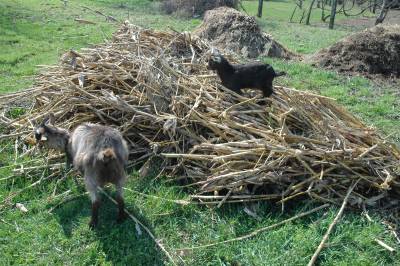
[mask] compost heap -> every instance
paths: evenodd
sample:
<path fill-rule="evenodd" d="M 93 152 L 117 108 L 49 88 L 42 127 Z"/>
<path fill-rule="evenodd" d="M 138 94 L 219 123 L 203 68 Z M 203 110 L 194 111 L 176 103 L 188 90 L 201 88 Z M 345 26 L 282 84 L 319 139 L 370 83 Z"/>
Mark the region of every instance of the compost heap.
<path fill-rule="evenodd" d="M 376 75 L 385 76 L 400 77 L 400 25 L 383 26 L 374 27 L 352 35 L 341 40 L 327 49 L 323 49 L 311 57 L 311 61 L 316 65 L 341 72 L 346 72 L 350 74 L 355 74 L 362 75 L 367 77 Z"/>
<path fill-rule="evenodd" d="M 273 199 L 282 202 L 293 199 L 309 197 L 318 201 L 340 203 L 350 185 L 358 179 L 358 183 L 348 202 L 358 207 L 363 204 L 387 207 L 396 204 L 399 196 L 399 149 L 378 135 L 375 130 L 366 126 L 332 99 L 307 92 L 276 86 L 274 95 L 268 99 L 266 106 L 257 105 L 257 98 L 240 96 L 222 87 L 219 78 L 207 69 L 207 53 L 210 48 L 206 41 L 186 33 L 170 33 L 143 29 L 125 23 L 107 43 L 78 51 L 71 51 L 63 56 L 59 65 L 44 67 L 33 88 L 12 94 L 0 96 L 1 124 L 9 130 L 8 137 L 16 138 L 16 145 L 25 155 L 34 150 L 27 143 L 32 142 L 34 124 L 51 111 L 56 115 L 58 125 L 70 129 L 85 121 L 98 122 L 119 128 L 130 145 L 130 165 L 141 165 L 143 173 L 155 164 L 159 164 L 159 175 L 172 180 L 184 180 L 191 188 L 192 198 L 212 203 L 251 201 Z M 17 173 L 29 176 L 33 181 L 41 176 L 36 171 L 50 166 L 51 172 L 60 171 L 60 156 L 54 156 L 46 163 L 38 166 L 20 165 L 14 169 Z M 33 99 L 25 114 L 15 119 L 10 111 L 16 106 L 29 104 L 25 99 Z"/>
<path fill-rule="evenodd" d="M 261 55 L 289 59 L 296 57 L 296 55 L 288 50 L 276 41 L 269 35 L 261 31 L 254 17 L 248 16 L 232 8 L 224 7 L 220 7 L 206 12 L 202 24 L 193 33 L 211 42 L 211 44 L 225 51 L 239 54 L 245 57 L 255 58 Z"/>

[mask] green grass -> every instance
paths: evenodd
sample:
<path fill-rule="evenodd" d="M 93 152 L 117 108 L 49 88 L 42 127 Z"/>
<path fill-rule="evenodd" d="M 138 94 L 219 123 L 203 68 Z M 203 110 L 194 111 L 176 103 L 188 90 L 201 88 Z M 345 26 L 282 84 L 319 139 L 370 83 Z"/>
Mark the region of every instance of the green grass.
<path fill-rule="evenodd" d="M 279 207 L 267 203 L 259 204 L 257 213 L 261 218 L 260 222 L 244 214 L 242 205 L 225 205 L 220 210 L 194 205 L 182 206 L 168 201 L 146 197 L 134 192 L 126 191 L 125 195 L 128 209 L 143 221 L 162 242 L 177 260 L 179 255 L 187 265 L 305 265 L 320 241 L 327 227 L 336 214 L 337 208 L 321 211 L 302 219 L 263 233 L 252 239 L 195 251 L 177 252 L 176 249 L 221 241 L 242 235 L 259 228 L 273 224 L 316 206 L 305 203 L 289 206 L 283 214 Z M 0 233 L 1 265 L 20 264 L 127 265 L 160 265 L 168 263 L 145 232 L 139 235 L 134 223 L 129 220 L 120 225 L 115 223 L 116 207 L 104 197 L 100 218 L 100 228 L 94 231 L 89 230 L 87 225 L 90 213 L 89 199 L 85 196 L 64 203 L 51 213 L 47 212 L 69 195 L 54 198 L 51 194 L 57 183 L 53 182 L 46 182 L 18 196 L 13 202 L 23 202 L 29 211 L 26 215 L 15 209 L 6 209 L 2 211 Z M 379 238 L 392 245 L 396 245 L 390 235 L 385 233 L 379 222 L 381 218 L 373 216 L 374 222 L 370 222 L 356 213 L 347 213 L 330 238 L 329 247 L 321 253 L 320 262 L 324 265 L 385 265 L 394 264 L 399 256 L 393 256 L 375 244 L 373 238 Z M 130 190 L 168 199 L 187 199 L 186 194 L 177 188 L 151 178 L 141 179 L 132 174 L 127 186 Z M 56 195 L 61 195 L 66 191 L 71 190 L 70 195 L 79 195 L 85 188 L 77 188 L 70 178 L 56 186 Z M 29 182 L 24 176 L 1 183 L 2 191 L 13 183 L 11 191 L 25 187 Z"/>
<path fill-rule="evenodd" d="M 100 16 L 89 10 L 84 10 L 83 6 L 87 6 L 113 16 L 123 21 L 129 17 L 131 22 L 144 27 L 161 28 L 170 27 L 180 31 L 190 29 L 198 25 L 199 20 L 185 21 L 175 18 L 155 13 L 153 5 L 148 1 L 130 1 L 125 9 L 118 6 L 122 1 L 69 1 L 66 7 L 58 0 L 43 1 L 39 0 L 24 1 L 20 0 L 14 1 L 6 0 L 0 2 L 0 93 L 9 92 L 28 87 L 32 84 L 31 76 L 37 72 L 37 65 L 54 64 L 61 55 L 70 49 L 77 49 L 103 42 L 111 37 L 111 33 L 115 30 L 118 25 L 105 21 L 104 17 Z M 90 25 L 80 24 L 74 21 L 77 17 L 96 22 L 96 25 Z"/>
<path fill-rule="evenodd" d="M 24 214 L 15 208 L 0 208 L 0 265 L 161 265 L 169 263 L 145 232 L 138 234 L 135 224 L 129 220 L 120 225 L 115 224 L 116 207 L 103 196 L 99 230 L 88 230 L 90 203 L 86 195 L 62 204 L 51 213 L 47 211 L 70 197 L 80 195 L 85 189 L 77 187 L 69 176 L 65 181 L 51 179 L 24 191 L 13 199 L 11 203 L 22 202 L 30 212 Z M 251 239 L 210 248 L 181 252 L 176 249 L 226 240 L 272 224 L 317 206 L 307 202 L 301 202 L 287 207 L 283 214 L 280 207 L 267 202 L 259 204 L 257 213 L 261 219 L 257 220 L 245 214 L 243 205 L 229 205 L 218 209 L 194 205 L 183 206 L 157 198 L 149 197 L 130 191 L 125 191 L 127 208 L 149 227 L 179 262 L 178 255 L 186 265 L 303 265 L 307 263 L 338 210 L 335 206 L 261 234 Z M 118 24 L 106 22 L 104 18 L 82 8 L 86 6 L 122 20 L 129 18 L 134 23 L 146 27 L 165 29 L 169 27 L 179 30 L 191 30 L 201 22 L 197 19 L 185 20 L 160 14 L 157 9 L 157 3 L 143 0 L 123 1 L 109 0 L 97 0 L 69 1 L 65 8 L 60 0 L 34 0 L 24 1 L 2 0 L 0 6 L 0 94 L 29 87 L 32 83 L 31 76 L 38 72 L 36 65 L 55 64 L 60 55 L 70 49 L 77 49 L 101 42 L 110 37 Z M 363 78 L 350 78 L 315 68 L 303 63 L 266 59 L 278 69 L 287 71 L 288 75 L 276 80 L 278 84 L 316 92 L 336 99 L 367 123 L 375 126 L 385 134 L 393 134 L 391 139 L 400 142 L 399 97 L 394 97 L 393 88 L 377 85 Z M 368 221 L 358 213 L 347 212 L 330 237 L 328 245 L 322 252 L 318 260 L 321 265 L 397 265 L 400 258 L 399 253 L 391 254 L 375 243 L 373 238 L 379 238 L 395 248 L 399 246 L 381 223 L 382 217 L 372 213 L 373 222 Z M 316 14 L 312 17 L 311 26 L 287 22 L 294 4 L 287 1 L 266 1 L 264 17 L 258 20 L 261 26 L 287 47 L 300 53 L 312 53 L 351 33 L 353 29 L 340 26 L 341 16 L 335 30 L 329 32 Z M 0 144 L 0 200 L 40 179 L 37 175 L 12 176 L 14 143 L 4 142 Z M 187 192 L 161 179 L 155 180 L 150 177 L 142 179 L 133 171 L 126 187 L 131 190 L 166 199 L 187 199 Z M 82 25 L 75 22 L 75 17 L 95 21 L 98 25 Z M 246 11 L 255 15 L 256 2 L 245 2 Z M 13 115 L 18 116 L 24 110 L 12 109 Z"/>

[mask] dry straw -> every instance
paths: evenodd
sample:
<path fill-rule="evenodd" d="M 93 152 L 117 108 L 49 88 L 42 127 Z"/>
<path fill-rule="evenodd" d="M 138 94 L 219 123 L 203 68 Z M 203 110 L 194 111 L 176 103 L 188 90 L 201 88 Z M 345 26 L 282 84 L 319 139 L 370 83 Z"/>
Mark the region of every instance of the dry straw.
<path fill-rule="evenodd" d="M 187 179 L 188 185 L 194 187 L 192 198 L 203 202 L 224 203 L 275 199 L 282 203 L 307 196 L 318 201 L 341 204 L 350 185 L 356 180 L 360 179 L 348 201 L 353 206 L 369 205 L 390 207 L 399 195 L 399 149 L 378 135 L 374 129 L 366 126 L 332 99 L 307 92 L 283 87 L 275 87 L 275 93 L 264 106 L 257 104 L 258 95 L 251 98 L 252 91 L 247 93 L 245 98 L 223 88 L 218 78 L 207 70 L 206 64 L 209 47 L 208 43 L 187 33 L 169 33 L 143 29 L 124 23 L 109 42 L 77 52 L 72 51 L 63 56 L 58 66 L 44 66 L 33 88 L 12 94 L 0 96 L 1 114 L 0 120 L 9 130 L 6 137 L 29 140 L 35 122 L 50 112 L 54 112 L 60 126 L 71 128 L 85 121 L 97 122 L 114 126 L 120 129 L 130 144 L 132 166 L 143 164 L 147 167 L 161 161 L 161 175 L 174 179 Z M 9 110 L 18 105 L 28 106 L 28 113 L 15 119 L 11 118 Z M 32 172 L 38 165 L 33 164 Z"/>

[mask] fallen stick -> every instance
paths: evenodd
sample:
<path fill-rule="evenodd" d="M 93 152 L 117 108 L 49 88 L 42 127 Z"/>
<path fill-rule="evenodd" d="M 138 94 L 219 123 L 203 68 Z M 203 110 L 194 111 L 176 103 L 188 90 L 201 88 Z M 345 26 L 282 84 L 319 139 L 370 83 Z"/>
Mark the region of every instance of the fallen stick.
<path fill-rule="evenodd" d="M 328 228 L 327 232 L 325 234 L 322 239 L 322 240 L 317 248 L 308 264 L 308 266 L 310 266 L 314 265 L 318 256 L 325 244 L 330 234 L 334 227 L 341 217 L 345 208 L 346 205 L 349 197 L 351 193 L 357 184 L 360 179 L 357 181 L 349 188 L 338 213 L 333 221 Z"/>
<path fill-rule="evenodd" d="M 83 24 L 87 24 L 96 25 L 97 23 L 87 20 L 75 18 L 74 20 L 79 23 Z"/>
<path fill-rule="evenodd" d="M 142 223 L 125 208 L 124 210 L 133 221 L 141 226 L 153 240 L 156 244 L 164 253 L 171 262 L 173 265 L 177 265 L 169 253 L 163 245 L 162 245 L 160 240 L 155 238 L 155 237 L 151 231 Z M 116 205 L 118 204 L 113 198 L 106 193 L 103 189 L 99 188 L 102 193 L 110 200 Z"/>
<path fill-rule="evenodd" d="M 48 213 L 52 213 L 52 212 L 63 204 L 69 202 L 70 202 L 83 196 L 89 193 L 87 192 L 84 193 L 70 197 L 69 197 L 64 200 L 60 202 L 59 203 L 48 210 Z"/>
<path fill-rule="evenodd" d="M 164 198 L 152 195 L 150 195 L 143 193 L 127 188 L 124 187 L 125 190 L 141 195 L 145 197 L 159 199 L 164 201 L 176 203 L 177 204 L 187 206 L 185 205 L 192 204 L 197 204 L 197 202 L 193 202 L 185 200 L 177 200 Z"/>
<path fill-rule="evenodd" d="M 394 252 L 395 250 L 395 249 L 391 247 L 382 241 L 378 239 L 375 238 L 374 240 L 381 246 L 391 252 Z"/>
<path fill-rule="evenodd" d="M 322 209 L 326 208 L 331 205 L 329 204 L 325 204 L 320 206 L 309 211 L 307 211 L 290 218 L 277 223 L 263 228 L 258 229 L 246 235 L 239 237 L 219 242 L 204 245 L 186 248 L 176 249 L 178 251 L 191 250 L 195 249 L 206 248 L 218 245 L 223 244 L 229 243 L 246 239 L 253 237 L 260 233 L 277 227 L 284 224 L 295 220 L 313 213 Z"/>
<path fill-rule="evenodd" d="M 23 188 L 15 192 L 10 193 L 3 201 L 1 201 L 0 209 L 1 209 L 11 204 L 11 200 L 26 190 L 31 188 L 40 184 L 44 181 L 49 179 L 55 176 L 57 174 L 55 173 L 52 174 L 46 177 L 43 177 L 43 174 L 42 177 L 40 179 L 26 187 Z"/>
<path fill-rule="evenodd" d="M 97 10 L 92 9 L 86 6 L 80 6 L 83 8 L 91 11 L 104 17 L 108 20 L 109 20 L 116 22 L 120 22 L 117 19 L 112 16 L 108 15 L 105 14 Z"/>

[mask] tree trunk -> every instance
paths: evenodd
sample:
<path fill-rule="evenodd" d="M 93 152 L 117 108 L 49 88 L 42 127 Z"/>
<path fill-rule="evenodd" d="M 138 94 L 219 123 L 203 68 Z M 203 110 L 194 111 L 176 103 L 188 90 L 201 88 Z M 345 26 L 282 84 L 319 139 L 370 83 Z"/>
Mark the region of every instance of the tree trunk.
<path fill-rule="evenodd" d="M 382 7 L 380 12 L 377 18 L 376 17 L 375 25 L 377 25 L 383 22 L 389 10 L 388 6 L 389 2 L 388 0 L 383 0 Z"/>
<path fill-rule="evenodd" d="M 290 18 L 290 22 L 292 22 L 293 18 L 294 15 L 296 10 L 297 10 L 298 6 L 296 5 L 292 13 Z"/>
<path fill-rule="evenodd" d="M 258 9 L 258 13 L 257 15 L 260 19 L 262 16 L 262 12 L 263 4 L 263 0 L 259 0 Z"/>
<path fill-rule="evenodd" d="M 375 14 L 376 13 L 377 1 L 378 0 L 374 0 L 372 9 L 372 13 Z"/>
<path fill-rule="evenodd" d="M 329 29 L 333 29 L 334 25 L 335 16 L 336 14 L 337 0 L 334 0 L 332 1 L 331 12 L 329 25 Z"/>
<path fill-rule="evenodd" d="M 303 10 L 302 15 L 300 19 L 299 24 L 301 24 L 304 18 L 305 12 L 307 11 Z"/>
<path fill-rule="evenodd" d="M 306 21 L 306 25 L 307 25 L 311 24 L 309 23 L 312 10 L 312 8 L 315 2 L 315 0 L 312 0 L 311 5 L 310 3 L 309 9 L 307 15 Z"/>

